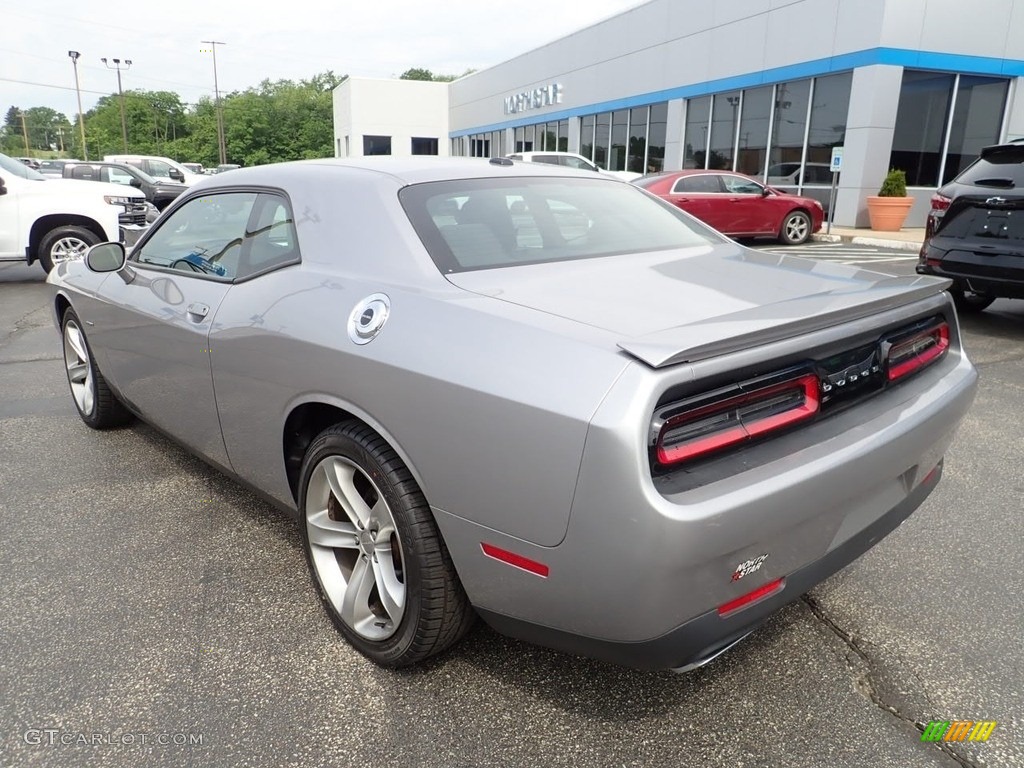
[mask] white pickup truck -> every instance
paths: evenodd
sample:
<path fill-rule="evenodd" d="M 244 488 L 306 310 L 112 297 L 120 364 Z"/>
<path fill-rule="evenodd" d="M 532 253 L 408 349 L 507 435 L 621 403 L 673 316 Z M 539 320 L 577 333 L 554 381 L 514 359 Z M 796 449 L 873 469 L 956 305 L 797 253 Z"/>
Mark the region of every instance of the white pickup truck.
<path fill-rule="evenodd" d="M 137 189 L 120 185 L 45 177 L 20 162 L 0 153 L 0 261 L 39 262 L 47 272 L 62 261 L 82 255 L 88 247 L 99 242 L 124 240 L 125 231 L 144 229 L 147 209 L 144 195 Z"/>

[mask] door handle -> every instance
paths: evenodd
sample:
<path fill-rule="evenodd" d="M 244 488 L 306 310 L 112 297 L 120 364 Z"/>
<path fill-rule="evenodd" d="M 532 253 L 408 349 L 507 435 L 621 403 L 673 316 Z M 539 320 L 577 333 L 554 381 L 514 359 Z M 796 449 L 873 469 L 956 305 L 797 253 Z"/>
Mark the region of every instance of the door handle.
<path fill-rule="evenodd" d="M 689 198 L 678 198 L 676 202 L 679 203 L 685 203 L 690 202 Z"/>
<path fill-rule="evenodd" d="M 187 311 L 188 314 L 198 321 L 205 319 L 208 314 L 210 309 L 208 305 L 198 302 L 194 302 L 188 306 Z"/>
<path fill-rule="evenodd" d="M 739 198 L 734 197 L 729 199 L 729 202 L 739 202 L 742 200 Z"/>

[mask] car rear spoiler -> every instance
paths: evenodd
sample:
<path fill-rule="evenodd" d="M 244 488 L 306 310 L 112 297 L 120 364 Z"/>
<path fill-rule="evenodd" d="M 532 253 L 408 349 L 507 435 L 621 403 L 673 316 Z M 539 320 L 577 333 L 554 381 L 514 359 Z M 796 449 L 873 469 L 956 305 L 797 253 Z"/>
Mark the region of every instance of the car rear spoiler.
<path fill-rule="evenodd" d="M 904 276 L 881 281 L 872 286 L 870 297 L 860 290 L 848 293 L 833 291 L 751 308 L 738 312 L 619 341 L 618 346 L 634 357 L 655 368 L 707 359 L 749 348 L 779 341 L 856 320 L 913 303 L 942 292 L 951 285 L 951 280 L 922 276 Z"/>

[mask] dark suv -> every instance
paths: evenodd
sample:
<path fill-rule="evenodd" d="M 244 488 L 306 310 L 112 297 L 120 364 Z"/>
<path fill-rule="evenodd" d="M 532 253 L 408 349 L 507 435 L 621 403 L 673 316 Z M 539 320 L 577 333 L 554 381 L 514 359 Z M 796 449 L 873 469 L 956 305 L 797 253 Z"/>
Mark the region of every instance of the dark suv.
<path fill-rule="evenodd" d="M 926 235 L 916 268 L 918 273 L 951 278 L 954 283 L 950 290 L 959 310 L 967 312 L 982 311 L 998 297 L 1024 298 L 1024 143 L 1012 142 L 983 148 L 979 158 L 952 181 L 938 190 L 931 200 L 932 208 L 927 220 Z"/>
<path fill-rule="evenodd" d="M 148 201 L 161 211 L 183 192 L 188 189 L 187 185 L 157 179 L 134 167 L 124 163 L 97 162 L 68 164 L 63 167 L 63 177 L 68 178 L 122 184 L 140 189 Z"/>

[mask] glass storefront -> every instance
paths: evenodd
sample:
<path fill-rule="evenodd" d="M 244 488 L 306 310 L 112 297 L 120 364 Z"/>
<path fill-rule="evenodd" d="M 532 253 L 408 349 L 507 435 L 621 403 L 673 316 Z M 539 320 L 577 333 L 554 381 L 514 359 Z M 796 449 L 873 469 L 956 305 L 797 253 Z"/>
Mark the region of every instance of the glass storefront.
<path fill-rule="evenodd" d="M 683 167 L 735 171 L 746 174 L 786 191 L 814 197 L 827 206 L 832 178 L 829 167 L 832 147 L 844 145 L 852 72 L 688 99 L 683 145 Z"/>
<path fill-rule="evenodd" d="M 910 70 L 904 70 L 890 162 L 890 167 L 906 171 L 908 186 L 935 187 L 952 179 L 977 157 L 982 147 L 998 142 L 1009 83 L 1008 79 Z"/>
<path fill-rule="evenodd" d="M 667 102 L 661 102 L 653 105 L 583 116 L 580 120 L 580 154 L 591 160 L 602 169 L 617 171 L 628 170 L 635 173 L 655 172 L 663 170 L 667 127 Z"/>

